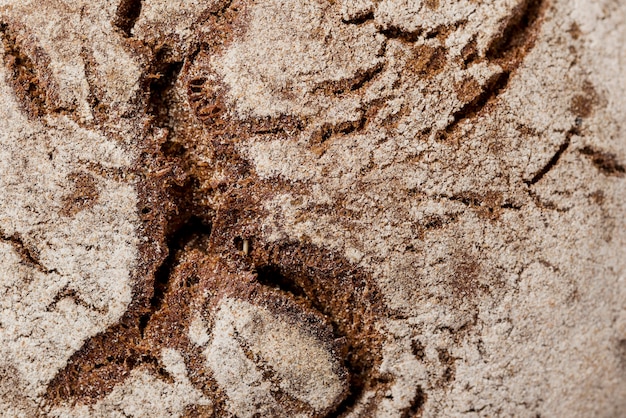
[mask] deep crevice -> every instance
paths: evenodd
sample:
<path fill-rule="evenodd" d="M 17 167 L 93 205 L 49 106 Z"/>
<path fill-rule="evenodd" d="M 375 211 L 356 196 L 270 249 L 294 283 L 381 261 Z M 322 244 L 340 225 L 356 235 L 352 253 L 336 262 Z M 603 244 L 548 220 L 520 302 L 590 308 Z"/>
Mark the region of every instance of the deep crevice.
<path fill-rule="evenodd" d="M 167 127 L 169 120 L 169 113 L 171 106 L 169 95 L 177 80 L 184 63 L 181 61 L 171 59 L 171 51 L 169 47 L 165 46 L 156 51 L 153 61 L 152 72 L 147 78 L 149 95 L 148 106 L 147 112 L 153 116 L 156 126 Z"/>
<path fill-rule="evenodd" d="M 482 91 L 475 99 L 465 105 L 453 114 L 453 121 L 443 130 L 437 134 L 438 139 L 443 139 L 454 132 L 461 122 L 477 115 L 491 102 L 495 100 L 507 88 L 512 74 L 518 67 L 526 54 L 534 44 L 540 22 L 547 4 L 545 0 L 527 0 L 514 9 L 511 16 L 501 30 L 501 35 L 495 38 L 486 50 L 485 57 L 488 61 L 499 64 L 503 71 L 495 75 L 487 82 Z M 465 65 L 478 59 L 470 46 L 466 52 Z"/>
<path fill-rule="evenodd" d="M 317 84 L 314 90 L 324 90 L 330 95 L 339 95 L 350 92 L 353 92 L 361 89 L 379 75 L 384 70 L 384 63 L 381 62 L 367 69 L 357 71 L 355 75 L 349 78 L 339 80 L 327 81 Z"/>
<path fill-rule="evenodd" d="M 527 45 L 530 32 L 532 31 L 540 17 L 545 0 L 526 0 L 514 9 L 511 16 L 501 30 L 501 35 L 495 38 L 488 47 L 486 53 L 486 57 L 490 60 L 497 60 L 505 58 L 511 58 L 518 50 L 522 49 Z"/>
<path fill-rule="evenodd" d="M 168 255 L 163 262 L 155 272 L 153 293 L 150 299 L 150 304 L 149 311 L 140 317 L 139 324 L 139 328 L 142 336 L 153 314 L 161 309 L 166 294 L 169 288 L 173 269 L 178 263 L 178 255 L 180 251 L 184 249 L 195 240 L 203 236 L 209 237 L 211 233 L 211 224 L 192 214 L 186 221 L 174 231 L 170 235 L 167 240 Z"/>
<path fill-rule="evenodd" d="M 390 39 L 396 39 L 400 40 L 404 42 L 412 43 L 417 41 L 424 33 L 424 28 L 418 28 L 412 31 L 408 31 L 400 28 L 396 26 L 390 26 L 384 29 L 380 29 L 379 32 L 387 38 Z"/>
<path fill-rule="evenodd" d="M 316 272 L 299 264 L 297 260 L 286 262 L 260 263 L 256 267 L 257 281 L 261 284 L 290 294 L 296 302 L 325 316 L 332 327 L 336 338 L 345 338 L 347 353 L 343 356 L 344 364 L 349 372 L 349 391 L 346 397 L 327 417 L 338 417 L 351 409 L 367 389 L 376 390 L 379 384 L 375 370 L 377 350 L 363 344 L 373 345 L 376 341 L 368 341 L 369 330 L 366 319 L 352 313 L 353 309 L 364 308 L 367 312 L 373 308 L 369 304 L 378 305 L 378 294 L 364 295 L 357 295 L 357 289 L 366 289 L 365 279 L 358 272 L 352 270 L 325 277 L 331 273 Z M 335 292 L 329 292 L 329 280 L 335 282 Z M 286 257 L 291 251 L 283 249 L 278 257 Z M 337 305 L 337 299 L 342 300 L 343 304 Z"/>
<path fill-rule="evenodd" d="M 374 10 L 370 10 L 359 14 L 351 18 L 347 19 L 343 19 L 342 22 L 346 24 L 359 25 L 363 24 L 369 21 L 374 19 Z"/>
<path fill-rule="evenodd" d="M 124 33 L 126 37 L 130 37 L 132 35 L 132 31 L 140 15 L 142 7 L 142 0 L 121 0 L 116 12 L 116 17 L 113 23 L 117 27 Z"/>
<path fill-rule="evenodd" d="M 439 133 L 440 137 L 444 136 L 453 132 L 462 121 L 472 118 L 480 112 L 486 105 L 491 100 L 499 95 L 506 87 L 509 81 L 510 76 L 510 72 L 504 71 L 495 75 L 488 81 L 479 95 L 471 101 L 467 103 L 454 113 L 453 114 L 453 120 L 443 131 Z"/>

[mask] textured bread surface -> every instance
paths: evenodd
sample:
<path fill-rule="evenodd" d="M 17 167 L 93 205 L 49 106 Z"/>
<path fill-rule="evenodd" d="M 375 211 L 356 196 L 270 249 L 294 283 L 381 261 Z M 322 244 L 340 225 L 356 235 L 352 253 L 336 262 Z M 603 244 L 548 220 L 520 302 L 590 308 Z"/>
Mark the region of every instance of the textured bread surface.
<path fill-rule="evenodd" d="M 617 417 L 626 414 L 626 5 L 622 0 L 91 0 L 0 0 L 0 416 L 13 417 L 358 417 L 519 416 Z"/>

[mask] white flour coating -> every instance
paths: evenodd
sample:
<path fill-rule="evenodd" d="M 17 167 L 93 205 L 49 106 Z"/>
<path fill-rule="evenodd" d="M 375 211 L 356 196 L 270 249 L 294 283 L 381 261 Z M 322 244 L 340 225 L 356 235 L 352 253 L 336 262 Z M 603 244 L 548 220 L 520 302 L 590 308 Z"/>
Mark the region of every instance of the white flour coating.
<path fill-rule="evenodd" d="M 368 406 L 377 393 L 364 392 L 347 416 L 397 417 L 414 410 L 424 416 L 621 416 L 626 410 L 626 178 L 594 161 L 594 152 L 610 155 L 622 166 L 626 163 L 626 139 L 622 126 L 626 116 L 626 45 L 626 6 L 621 0 L 553 0 L 544 6 L 537 39 L 489 101 L 462 92 L 470 84 L 485 92 L 507 68 L 491 49 L 510 16 L 524 6 L 525 1 L 362 0 L 333 2 L 268 0 L 249 2 L 244 33 L 209 59 L 210 67 L 226 88 L 226 103 L 231 119 L 294 116 L 307 121 L 302 131 L 286 137 L 256 136 L 238 146 L 260 177 L 304 186 L 296 193 L 280 193 L 263 202 L 268 214 L 261 227 L 266 240 L 307 242 L 341 254 L 374 277 L 394 318 L 380 318 L 379 326 L 386 334 L 380 371 L 390 382 L 374 413 Z M 139 156 L 134 128 L 145 122 L 136 110 L 148 64 L 120 41 L 123 35 L 112 23 L 120 1 L 0 1 L 0 17 L 39 69 L 48 111 L 36 118 L 29 117 L 19 102 L 7 66 L 0 66 L 0 406 L 1 416 L 181 416 L 194 406 L 212 407 L 211 401 L 191 382 L 182 353 L 169 348 L 158 355 L 173 381 L 159 379 L 140 366 L 94 405 L 41 406 L 47 384 L 86 340 L 119 321 L 132 299 L 132 277 L 139 260 L 138 197 L 131 168 Z M 271 385 L 234 336 L 245 341 L 249 350 L 273 366 L 288 394 L 321 412 L 343 393 L 332 359 L 317 340 L 265 309 L 233 298 L 224 300 L 211 329 L 200 316 L 192 320 L 188 337 L 206 355 L 207 367 L 226 397 L 229 410 L 239 416 L 282 415 Z M 155 47 L 162 38 L 174 39 L 181 56 L 203 29 L 198 19 L 219 2 L 144 0 L 131 36 Z M 76 210 L 65 208 L 80 178 L 88 178 L 97 196 Z M 92 108 L 95 97 L 108 108 L 108 121 L 102 126 Z M 316 144 L 317 135 L 330 125 L 330 135 Z M 590 102 L 591 110 L 576 105 L 582 95 Z M 308 363 L 308 354 L 328 361 Z M 335 86 L 348 81 L 348 92 Z M 475 58 L 465 49 L 473 43 Z"/>
<path fill-rule="evenodd" d="M 615 2 L 605 2 L 602 7 L 585 3 L 551 2 L 537 42 L 500 96 L 497 109 L 480 117 L 455 146 L 438 141 L 435 134 L 415 138 L 432 107 L 455 109 L 455 95 L 420 97 L 422 86 L 406 84 L 394 92 L 392 72 L 397 70 L 396 51 L 405 47 L 403 42 L 388 39 L 385 71 L 365 90 L 363 97 L 385 90 L 412 103 L 427 102 L 400 121 L 391 133 L 374 121 L 363 131 L 330 138 L 322 156 L 311 147 L 307 132 L 293 139 L 258 139 L 242 145 L 242 152 L 251 158 L 260 176 L 303 182 L 309 186 L 307 195 L 282 194 L 265 203 L 269 216 L 264 227 L 267 238 L 309 241 L 322 247 L 343 251 L 347 258 L 372 271 L 385 294 L 388 305 L 404 313 L 406 319 L 392 321 L 382 369 L 397 378 L 379 411 L 380 416 L 394 416 L 408 407 L 418 385 L 427 395 L 423 416 L 455 416 L 473 411 L 480 415 L 566 414 L 579 416 L 600 415 L 612 416 L 625 408 L 626 385 L 618 347 L 624 336 L 624 219 L 626 198 L 623 177 L 604 176 L 580 150 L 590 146 L 616 155 L 619 162 L 624 162 L 626 138 L 618 126 L 626 113 L 626 104 L 621 93 L 626 78 L 620 72 L 626 57 L 624 45 L 626 9 Z M 373 9 L 374 21 L 415 31 L 422 9 L 413 15 L 382 1 Z M 259 68 L 259 79 L 269 80 L 256 90 L 271 89 L 284 75 L 285 65 L 294 74 L 307 65 L 271 61 L 272 67 L 249 60 L 240 70 L 245 78 L 250 67 Z M 499 194 L 498 220 L 486 220 L 459 197 L 466 192 Z M 600 100 L 593 113 L 578 121 L 570 106 L 585 79 L 594 85 Z M 262 94 L 249 94 L 236 97 L 237 108 L 263 112 L 275 105 Z M 577 23 L 584 38 L 579 62 L 568 43 L 568 30 Z M 331 211 L 307 217 L 318 206 L 337 203 L 359 217 L 339 217 Z M 256 32 L 224 53 L 227 60 L 252 41 L 262 46 L 268 38 Z M 414 226 L 432 217 L 443 219 L 444 227 L 418 235 Z M 567 140 L 568 145 L 557 164 L 534 184 L 534 178 Z M 241 79 L 233 67 L 224 67 L 224 79 L 235 96 Z M 425 358 L 417 361 L 411 353 L 411 340 L 418 339 L 425 347 Z M 473 266 L 468 289 L 455 283 L 466 267 Z M 453 359 L 454 381 L 445 382 L 445 372 L 451 367 L 441 359 L 444 352 Z M 433 116 L 428 118 L 430 125 L 445 126 L 451 121 Z M 445 41 L 450 50 L 461 35 L 453 34 Z M 605 198 L 600 209 L 594 199 L 599 189 Z M 298 100 L 283 105 L 284 109 L 298 109 Z M 326 99 L 306 96 L 314 105 Z M 467 328 L 461 342 L 454 334 Z M 535 133 L 523 137 L 520 128 Z M 590 23 L 605 16 L 602 25 Z M 307 42 L 304 35 L 295 45 Z M 443 71 L 447 79 L 456 77 Z"/>
<path fill-rule="evenodd" d="M 0 128 L 0 302 L 0 355 L 8 366 L 0 380 L 20 389 L 19 397 L 13 398 L 12 392 L 2 392 L 2 404 L 18 399 L 7 411 L 8 416 L 19 415 L 38 403 L 46 385 L 86 339 L 102 331 L 119 319 L 131 301 L 131 276 L 137 261 L 137 197 L 130 173 L 117 178 L 102 173 L 128 170 L 136 157 L 127 147 L 88 123 L 93 119 L 87 102 L 85 66 L 80 54 L 86 34 L 79 32 L 85 23 L 78 20 L 78 15 L 62 5 L 36 2 L 36 8 L 43 7 L 41 14 L 29 12 L 29 2 L 20 2 L 17 9 L 3 9 L 2 16 L 17 27 L 18 36 L 32 41 L 49 55 L 49 94 L 53 106 L 74 108 L 77 121 L 60 113 L 48 113 L 38 120 L 28 118 L 10 85 L 10 74 L 4 66 L 0 67 L 0 93 L 2 121 Z M 94 52 L 103 62 L 97 68 L 107 77 L 125 81 L 128 85 L 121 86 L 118 81 L 107 90 L 112 102 L 118 101 L 125 107 L 140 73 L 136 64 L 112 38 L 103 36 L 107 29 L 106 10 L 99 10 L 105 27 L 89 24 L 93 31 L 101 33 L 92 39 L 95 49 L 108 46 L 110 57 Z M 71 202 L 80 176 L 89 179 L 96 195 L 89 205 L 68 211 L 66 205 Z M 7 51 L 3 48 L 1 54 L 4 62 Z"/>

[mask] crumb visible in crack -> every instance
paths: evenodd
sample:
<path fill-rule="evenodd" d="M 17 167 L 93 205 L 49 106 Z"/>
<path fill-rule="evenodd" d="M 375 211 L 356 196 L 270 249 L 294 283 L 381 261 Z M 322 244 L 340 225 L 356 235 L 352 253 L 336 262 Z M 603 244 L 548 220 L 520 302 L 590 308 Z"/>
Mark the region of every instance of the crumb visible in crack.
<path fill-rule="evenodd" d="M 49 99 L 42 82 L 41 75 L 32 59 L 24 50 L 20 44 L 23 40 L 18 37 L 18 33 L 13 31 L 7 23 L 0 23 L 0 35 L 4 48 L 4 64 L 9 70 L 11 75 L 10 82 L 13 86 L 18 98 L 30 116 L 36 118 L 41 116 L 48 112 L 48 103 Z M 44 57 L 43 51 L 40 55 Z"/>
<path fill-rule="evenodd" d="M 142 3 L 143 0 L 121 0 L 117 9 L 116 16 L 113 24 L 121 30 L 126 37 L 130 37 L 132 35 L 132 31 L 141 13 Z"/>

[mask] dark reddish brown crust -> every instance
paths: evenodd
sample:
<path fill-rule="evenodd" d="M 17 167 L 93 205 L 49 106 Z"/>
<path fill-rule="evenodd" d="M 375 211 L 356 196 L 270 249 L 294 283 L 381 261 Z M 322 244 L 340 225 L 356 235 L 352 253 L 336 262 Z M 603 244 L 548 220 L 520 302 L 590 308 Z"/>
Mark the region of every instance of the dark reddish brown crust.
<path fill-rule="evenodd" d="M 0 26 L 0 36 L 4 50 L 4 64 L 7 68 L 11 77 L 8 81 L 11 83 L 16 95 L 27 115 L 35 119 L 54 110 L 53 95 L 56 90 L 51 84 L 49 70 L 49 58 L 45 52 L 37 46 L 37 42 L 25 38 L 23 27 L 15 22 L 9 22 L 1 21 Z"/>
<path fill-rule="evenodd" d="M 60 212 L 62 216 L 72 216 L 83 210 L 90 208 L 95 204 L 99 196 L 96 180 L 91 174 L 84 172 L 76 172 L 69 175 L 69 179 L 73 182 L 73 186 L 69 194 L 63 197 L 64 205 Z"/>

